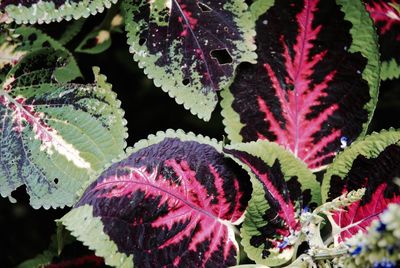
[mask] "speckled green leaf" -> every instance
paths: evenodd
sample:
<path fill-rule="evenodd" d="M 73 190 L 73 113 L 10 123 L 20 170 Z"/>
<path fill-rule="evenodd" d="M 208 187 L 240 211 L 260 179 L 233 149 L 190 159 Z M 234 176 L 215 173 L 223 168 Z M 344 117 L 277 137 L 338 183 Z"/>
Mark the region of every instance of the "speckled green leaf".
<path fill-rule="evenodd" d="M 253 41 L 255 33 L 251 14 L 243 0 L 200 1 L 182 0 L 124 0 L 122 4 L 128 36 L 128 43 L 135 59 L 144 70 L 148 77 L 153 79 L 156 86 L 160 87 L 176 99 L 177 103 L 182 104 L 194 114 L 203 119 L 208 120 L 218 101 L 217 92 L 228 83 L 233 76 L 236 66 L 243 61 L 254 62 L 256 56 L 254 52 L 255 48 Z"/>
<path fill-rule="evenodd" d="M 320 204 L 319 184 L 315 177 L 303 162 L 297 159 L 289 152 L 285 150 L 277 144 L 259 140 L 255 142 L 230 145 L 224 151 L 244 168 L 250 175 L 253 187 L 253 191 L 241 230 L 242 244 L 248 256 L 258 264 L 273 266 L 281 265 L 289 261 L 296 253 L 296 249 L 302 241 L 301 231 L 300 216 L 303 211 Z"/>
<path fill-rule="evenodd" d="M 39 23 L 39 24 L 65 20 L 78 19 L 82 17 L 87 18 L 88 16 L 103 12 L 106 8 L 110 8 L 112 4 L 118 2 L 115 0 L 85 0 L 81 1 L 67 0 L 47 1 L 39 0 L 32 0 L 28 1 L 18 0 L 5 0 L 0 2 L 0 22 L 10 22 L 14 21 L 19 24 L 23 23 L 28 24 Z"/>
<path fill-rule="evenodd" d="M 44 48 L 28 54 L 13 67 L 1 85 L 0 92 L 0 194 L 4 197 L 9 196 L 18 186 L 25 185 L 30 198 L 30 203 L 34 208 L 43 207 L 60 207 L 73 204 L 77 198 L 76 191 L 86 182 L 92 178 L 99 172 L 114 158 L 123 153 L 125 146 L 126 130 L 122 112 L 119 108 L 120 104 L 104 76 L 100 75 L 98 68 L 94 69 L 95 75 L 95 82 L 91 84 L 59 83 L 55 75 L 58 69 L 65 67 L 68 61 L 66 52 L 49 48 Z"/>
<path fill-rule="evenodd" d="M 58 82 L 68 82 L 82 75 L 81 74 L 79 68 L 74 58 L 70 52 L 58 42 L 34 27 L 21 26 L 11 30 L 6 28 L 1 31 L 0 36 L 0 69 L 6 69 L 3 73 L 4 77 L 6 75 L 8 70 L 18 62 L 26 53 L 47 47 L 50 47 L 64 52 L 65 56 L 64 57 L 66 61 L 64 65 L 58 67 L 54 74 L 55 78 Z M 0 78 L 0 82 L 5 78 Z"/>

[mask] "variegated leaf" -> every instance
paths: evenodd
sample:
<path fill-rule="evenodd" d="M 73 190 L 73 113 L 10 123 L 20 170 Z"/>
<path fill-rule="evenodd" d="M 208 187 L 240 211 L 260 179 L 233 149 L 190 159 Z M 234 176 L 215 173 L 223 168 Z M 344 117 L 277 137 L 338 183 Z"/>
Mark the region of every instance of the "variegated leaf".
<path fill-rule="evenodd" d="M 376 103 L 379 80 L 379 56 L 376 37 L 371 20 L 360 1 L 328 0 L 259 0 L 254 3 L 252 10 L 258 19 L 256 23 L 258 63 L 254 65 L 241 65 L 232 84 L 223 94 L 224 99 L 222 103 L 224 122 L 229 138 L 234 142 L 264 139 L 277 142 L 306 162 L 309 168 L 316 170 L 321 169 L 331 162 L 337 152 L 363 134 L 366 130 Z"/>
<path fill-rule="evenodd" d="M 120 103 L 103 77 L 95 70 L 96 82 L 91 84 L 58 83 L 56 77 L 57 71 L 65 67 L 68 62 L 68 54 L 64 51 L 45 48 L 28 54 L 13 67 L 1 85 L 0 95 L 0 194 L 5 197 L 10 196 L 11 192 L 21 185 L 25 185 L 30 198 L 30 202 L 33 207 L 55 207 L 71 205 L 77 200 L 76 191 L 85 183 L 104 168 L 106 164 L 123 152 L 125 146 L 126 130 L 122 112 L 119 107 Z"/>
<path fill-rule="evenodd" d="M 223 267 L 235 265 L 238 248 L 232 224 L 240 222 L 247 204 L 246 194 L 242 193 L 243 183 L 236 175 L 237 166 L 229 159 L 224 157 L 220 143 L 205 138 L 169 131 L 152 137 L 135 145 L 135 151 L 126 159 L 116 163 L 104 172 L 94 183 L 89 186 L 73 210 L 60 220 L 72 234 L 95 251 L 97 255 L 105 257 L 106 264 L 121 267 L 133 267 L 133 261 L 136 267 Z"/>
<path fill-rule="evenodd" d="M 256 57 L 253 38 L 255 34 L 251 17 L 243 0 L 223 0 L 217 1 L 193 0 L 124 0 L 122 4 L 128 36 L 128 42 L 135 59 L 144 70 L 147 75 L 154 80 L 155 85 L 160 87 L 178 102 L 202 119 L 208 120 L 217 103 L 217 91 L 224 87 L 233 76 L 236 66 L 242 61 L 254 61 Z"/>
<path fill-rule="evenodd" d="M 298 246 L 302 243 L 300 216 L 303 211 L 315 206 L 320 202 L 319 191 L 319 185 L 314 175 L 307 169 L 306 165 L 297 159 L 291 154 L 276 144 L 265 141 L 253 142 L 228 146 L 225 152 L 241 165 L 244 169 L 248 171 L 252 179 L 253 191 L 245 216 L 244 223 L 241 230 L 242 243 L 248 256 L 259 264 L 271 266 L 281 265 L 289 261 L 296 252 Z"/>
<path fill-rule="evenodd" d="M 389 203 L 400 203 L 400 189 L 398 180 L 400 176 L 400 131 L 390 130 L 368 136 L 365 139 L 354 144 L 338 156 L 333 163 L 328 169 L 323 179 L 322 192 L 323 201 L 329 201 L 345 193 L 362 188 L 367 189 L 362 199 L 345 208 L 334 212 L 331 217 L 333 235 L 336 243 L 342 242 L 356 234 L 360 231 L 365 232 L 367 227 L 386 209 Z"/>

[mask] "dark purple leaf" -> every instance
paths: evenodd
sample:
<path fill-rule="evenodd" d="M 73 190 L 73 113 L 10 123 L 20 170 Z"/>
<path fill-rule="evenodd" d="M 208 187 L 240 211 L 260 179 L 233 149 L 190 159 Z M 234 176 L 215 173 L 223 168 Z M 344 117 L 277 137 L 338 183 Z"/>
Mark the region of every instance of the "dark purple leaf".
<path fill-rule="evenodd" d="M 93 217 L 100 217 L 104 231 L 118 248 L 118 252 L 132 257 L 136 267 L 224 267 L 236 264 L 237 246 L 231 224 L 240 222 L 247 203 L 246 195 L 242 193 L 243 186 L 236 176 L 233 162 L 225 158 L 222 153 L 210 145 L 197 142 L 194 138 L 166 137 L 160 140 L 152 140 L 144 144 L 146 147 L 137 151 L 124 160 L 113 165 L 98 178 L 85 192 L 73 211 L 90 204 L 93 208 Z"/>

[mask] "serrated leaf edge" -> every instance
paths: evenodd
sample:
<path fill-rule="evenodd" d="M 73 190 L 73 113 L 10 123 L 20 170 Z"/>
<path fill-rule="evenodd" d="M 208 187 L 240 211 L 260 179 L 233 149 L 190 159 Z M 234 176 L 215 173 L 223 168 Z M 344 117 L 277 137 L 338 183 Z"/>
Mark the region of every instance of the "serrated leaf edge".
<path fill-rule="evenodd" d="M 63 20 L 69 21 L 72 19 L 76 20 L 82 17 L 85 18 L 98 13 L 102 13 L 106 8 L 110 8 L 112 4 L 116 4 L 118 0 L 94 0 L 90 1 L 82 1 L 76 2 L 72 1 L 68 1 L 59 7 L 56 8 L 53 2 L 40 1 L 40 2 L 32 4 L 29 8 L 21 5 L 8 5 L 5 10 L 3 17 L 7 23 L 15 22 L 18 24 L 33 24 L 37 23 L 39 24 L 55 22 L 60 22 Z"/>

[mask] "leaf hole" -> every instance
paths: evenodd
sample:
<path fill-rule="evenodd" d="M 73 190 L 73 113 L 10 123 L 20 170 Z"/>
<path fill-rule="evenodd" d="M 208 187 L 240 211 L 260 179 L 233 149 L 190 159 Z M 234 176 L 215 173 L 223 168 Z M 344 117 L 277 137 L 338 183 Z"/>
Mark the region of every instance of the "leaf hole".
<path fill-rule="evenodd" d="M 42 47 L 46 48 L 51 47 L 51 44 L 47 41 L 46 41 L 42 43 Z"/>
<path fill-rule="evenodd" d="M 60 179 L 56 178 L 52 181 L 56 184 L 58 184 L 59 180 Z"/>
<path fill-rule="evenodd" d="M 140 46 L 144 45 L 147 40 L 146 38 L 140 38 L 139 40 L 139 44 Z"/>
<path fill-rule="evenodd" d="M 211 56 L 217 60 L 220 65 L 224 64 L 228 64 L 233 62 L 233 60 L 227 49 L 216 49 L 218 50 L 214 50 L 211 52 Z"/>
<path fill-rule="evenodd" d="M 288 84 L 287 87 L 290 91 L 293 91 L 295 88 L 293 84 Z"/>
<path fill-rule="evenodd" d="M 186 86 L 190 83 L 190 80 L 187 78 L 186 78 L 182 80 L 182 84 Z"/>
<path fill-rule="evenodd" d="M 200 8 L 202 12 L 211 12 L 212 10 L 209 6 L 203 3 L 199 2 L 197 2 L 198 7 Z"/>
<path fill-rule="evenodd" d="M 29 35 L 28 38 L 28 39 L 31 43 L 32 45 L 33 43 L 33 42 L 37 40 L 37 35 L 34 33 L 33 33 Z"/>

